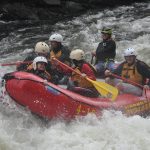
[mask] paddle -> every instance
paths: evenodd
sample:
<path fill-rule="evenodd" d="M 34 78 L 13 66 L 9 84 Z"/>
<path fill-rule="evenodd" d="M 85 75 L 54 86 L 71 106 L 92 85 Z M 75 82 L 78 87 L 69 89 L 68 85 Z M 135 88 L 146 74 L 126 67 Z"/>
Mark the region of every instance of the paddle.
<path fill-rule="evenodd" d="M 113 101 L 115 100 L 118 94 L 118 89 L 106 83 L 98 81 L 91 80 L 90 78 L 86 77 L 84 78 L 93 84 L 93 85 L 102 96 L 109 98 Z M 72 68 L 58 60 L 59 59 L 53 58 L 52 59 L 61 65 L 67 68 L 73 72 L 74 72 L 79 75 L 81 76 L 83 75 Z"/>
<path fill-rule="evenodd" d="M 23 62 L 21 61 L 17 61 L 19 62 L 6 63 L 0 64 L 0 66 L 9 66 L 16 65 L 25 64 L 32 63 L 32 61 L 27 61 Z"/>
<path fill-rule="evenodd" d="M 113 77 L 118 78 L 133 85 L 138 86 L 138 87 L 143 88 L 143 86 L 137 83 L 125 78 L 112 73 L 111 74 Z"/>

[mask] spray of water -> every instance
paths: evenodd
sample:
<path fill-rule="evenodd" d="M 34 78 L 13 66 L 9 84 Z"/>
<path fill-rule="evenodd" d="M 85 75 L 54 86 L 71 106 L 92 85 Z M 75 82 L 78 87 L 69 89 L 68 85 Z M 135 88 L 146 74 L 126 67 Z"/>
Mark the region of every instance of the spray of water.
<path fill-rule="evenodd" d="M 104 111 L 102 116 L 99 118 L 92 114 L 84 117 L 79 117 L 69 123 L 61 120 L 56 120 L 46 121 L 34 115 L 27 109 L 18 105 L 9 97 L 2 92 L 0 94 L 0 150 L 41 150 L 102 150 L 149 150 L 150 140 L 150 118 L 143 118 L 139 116 L 127 117 L 120 112 L 108 111 Z M 9 36 L 0 41 L 0 48 L 1 58 L 0 63 L 9 62 L 13 62 L 19 60 L 24 59 L 27 53 L 34 48 L 35 43 L 40 40 L 43 40 L 47 42 L 49 35 L 55 32 L 61 33 L 64 37 L 64 44 L 68 45 L 70 49 L 79 48 L 83 49 L 87 54 L 90 60 L 90 52 L 96 49 L 97 46 L 101 39 L 100 30 L 103 26 L 107 26 L 113 28 L 113 38 L 115 38 L 117 45 L 117 61 L 123 61 L 122 51 L 128 47 L 132 47 L 136 49 L 138 53 L 138 58 L 143 60 L 150 65 L 150 55 L 149 51 L 150 43 L 150 18 L 148 14 L 150 7 L 150 3 L 136 3 L 131 6 L 124 6 L 115 8 L 110 10 L 106 9 L 102 11 L 94 13 L 90 12 L 86 14 L 66 22 L 59 22 L 52 27 L 52 32 L 49 32 L 49 25 L 45 23 L 44 28 L 36 26 L 17 30 L 9 34 Z M 2 76 L 6 73 L 15 70 L 15 66 L 0 67 L 0 80 L 2 80 Z M 42 36 L 40 33 L 42 29 Z M 1 86 L 0 90 L 3 91 Z"/>

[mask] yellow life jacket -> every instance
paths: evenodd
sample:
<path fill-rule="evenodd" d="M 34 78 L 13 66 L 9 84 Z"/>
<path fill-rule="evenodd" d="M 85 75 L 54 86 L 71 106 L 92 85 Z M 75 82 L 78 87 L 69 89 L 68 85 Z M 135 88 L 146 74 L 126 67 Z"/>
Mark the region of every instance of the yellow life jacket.
<path fill-rule="evenodd" d="M 27 66 L 27 70 L 32 70 L 33 68 L 33 63 Z"/>
<path fill-rule="evenodd" d="M 137 69 L 136 64 L 134 64 L 130 66 L 129 67 L 127 63 L 126 62 L 123 66 L 122 72 L 121 76 L 130 80 L 139 84 L 142 84 L 143 80 L 143 79 L 142 75 L 138 73 Z"/>
<path fill-rule="evenodd" d="M 52 50 L 50 51 L 50 60 L 52 63 L 53 61 L 51 61 L 53 56 L 54 57 L 59 60 L 60 57 L 61 57 L 62 54 L 62 51 L 60 50 L 57 53 L 54 53 L 54 51 Z M 67 65 L 70 65 L 70 62 L 65 60 L 63 63 L 67 64 Z M 53 64 L 53 63 L 52 64 Z"/>
<path fill-rule="evenodd" d="M 71 78 L 72 81 L 76 81 L 77 82 L 79 87 L 85 88 L 89 88 L 93 87 L 93 84 L 92 84 L 87 80 L 82 77 L 74 72 L 73 71 Z M 74 70 L 80 73 L 81 73 L 78 67 L 77 66 Z"/>
<path fill-rule="evenodd" d="M 56 53 L 55 54 L 53 50 L 51 50 L 50 53 L 50 59 L 51 61 L 53 56 L 54 57 L 58 59 L 60 58 L 62 54 L 61 50 Z"/>

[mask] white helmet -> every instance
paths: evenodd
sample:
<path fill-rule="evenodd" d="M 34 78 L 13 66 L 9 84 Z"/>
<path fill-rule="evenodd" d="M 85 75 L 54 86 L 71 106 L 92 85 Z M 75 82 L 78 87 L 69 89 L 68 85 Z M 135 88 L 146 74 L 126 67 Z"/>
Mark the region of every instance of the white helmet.
<path fill-rule="evenodd" d="M 136 56 L 137 55 L 134 49 L 133 48 L 129 48 L 124 51 L 124 56 Z"/>
<path fill-rule="evenodd" d="M 37 68 L 37 63 L 39 62 L 43 62 L 47 64 L 48 62 L 46 58 L 42 56 L 40 56 L 36 57 L 33 61 L 33 69 L 36 70 Z"/>
<path fill-rule="evenodd" d="M 38 53 L 49 53 L 50 49 L 49 51 L 49 46 L 44 42 L 38 42 L 35 46 L 35 52 Z"/>
<path fill-rule="evenodd" d="M 61 42 L 59 43 L 63 42 L 63 38 L 62 35 L 56 33 L 52 35 L 51 35 L 49 39 L 49 41 L 50 41 L 53 42 L 51 41 Z"/>
<path fill-rule="evenodd" d="M 76 49 L 76 50 L 71 51 L 70 55 L 70 59 L 74 59 L 78 61 L 81 60 L 83 60 L 85 56 L 85 55 L 84 51 L 80 49 Z"/>

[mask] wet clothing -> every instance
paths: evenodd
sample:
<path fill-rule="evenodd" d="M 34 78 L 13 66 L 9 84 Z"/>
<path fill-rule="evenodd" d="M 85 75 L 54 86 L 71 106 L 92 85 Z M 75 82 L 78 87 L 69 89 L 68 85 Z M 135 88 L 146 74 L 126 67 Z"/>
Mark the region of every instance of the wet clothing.
<path fill-rule="evenodd" d="M 77 86 L 76 82 L 75 82 L 71 80 L 69 80 L 67 85 L 67 89 L 74 92 L 87 97 L 94 97 L 92 98 L 100 96 L 99 95 L 99 94 L 96 89 L 92 87 L 90 88 L 91 87 L 87 88 L 84 88 Z"/>
<path fill-rule="evenodd" d="M 25 59 L 24 62 L 32 61 L 31 62 L 31 63 L 26 64 L 22 64 L 18 66 L 17 67 L 17 71 L 24 71 L 31 70 L 33 68 L 32 63 L 35 58 L 38 57 L 38 56 L 39 55 L 34 52 L 30 53 Z M 46 67 L 46 71 L 51 74 L 52 73 L 51 64 L 49 60 L 48 63 Z"/>
<path fill-rule="evenodd" d="M 143 62 L 139 60 L 136 60 L 135 64 L 134 64 L 130 66 L 129 67 L 126 61 L 121 64 L 115 69 L 113 73 L 124 78 L 129 79 L 129 80 L 141 85 L 145 85 L 146 83 L 145 83 L 146 79 L 150 79 L 150 67 L 146 64 Z M 122 93 L 126 93 L 133 94 L 139 96 L 141 96 L 143 91 L 143 89 L 141 89 L 141 88 L 130 84 L 123 81 L 123 83 L 122 84 L 122 80 L 118 79 L 114 79 L 111 81 L 115 87 L 116 85 Z M 147 83 L 150 87 L 150 82 Z"/>
<path fill-rule="evenodd" d="M 39 73 L 33 70 L 32 61 L 38 56 L 37 54 L 33 52 L 34 53 L 29 54 L 25 59 L 24 62 L 29 61 L 31 61 L 31 63 L 27 64 L 22 64 L 18 66 L 17 65 L 17 70 L 20 71 L 25 71 L 30 72 L 34 74 L 38 74 L 37 75 L 42 77 L 43 79 L 45 75 L 43 74 L 39 75 Z M 52 66 L 50 61 L 48 61 L 48 64 L 46 66 L 46 72 L 51 75 L 51 79 L 50 81 L 55 84 L 58 84 L 58 82 L 60 79 L 59 80 L 60 76 L 59 78 L 59 72 L 58 75 L 56 71 L 53 71 Z"/>
<path fill-rule="evenodd" d="M 38 55 L 35 53 L 34 52 L 30 53 L 25 59 L 24 62 L 32 61 L 31 62 L 32 63 L 25 64 L 22 64 L 18 65 L 16 69 L 18 70 L 16 71 L 23 71 L 27 70 L 27 67 L 31 64 L 32 64 L 33 59 L 34 61 L 34 57 L 35 59 Z"/>
<path fill-rule="evenodd" d="M 95 66 L 97 71 L 99 74 L 103 74 L 106 69 L 108 69 L 112 71 L 113 71 L 115 66 L 114 61 L 116 54 L 116 45 L 115 41 L 111 39 L 106 39 L 108 40 L 104 40 L 100 43 L 99 44 L 96 50 L 96 62 Z"/>
<path fill-rule="evenodd" d="M 79 94 L 89 97 L 98 97 L 99 95 L 99 94 L 93 85 L 93 84 L 83 77 L 80 76 L 82 75 L 79 75 L 74 72 L 73 71 L 70 79 L 68 82 L 68 89 Z M 75 69 L 77 72 L 86 74 L 87 77 L 93 80 L 96 80 L 95 74 L 92 68 L 89 63 L 84 62 L 83 63 L 80 67 L 76 67 Z"/>
<path fill-rule="evenodd" d="M 143 84 L 144 86 L 146 79 L 146 78 L 150 79 L 150 67 L 146 64 L 143 62 L 139 60 L 136 60 L 135 64 L 131 66 L 128 66 L 126 61 L 121 64 L 114 70 L 114 74 L 118 74 L 116 75 L 121 76 L 130 80 L 139 84 Z"/>
<path fill-rule="evenodd" d="M 110 59 L 114 60 L 116 55 L 116 45 L 114 40 L 110 39 L 106 40 L 104 40 L 100 43 L 99 44 L 96 50 L 96 59 L 97 63 L 99 61 L 104 61 L 104 62 Z"/>
<path fill-rule="evenodd" d="M 71 80 L 77 83 L 77 87 L 78 86 L 85 88 L 93 87 L 93 84 L 92 84 L 88 81 L 79 75 L 74 72 L 72 72 Z M 93 79 L 91 80 L 96 80 L 96 78 L 94 72 L 89 65 L 90 64 L 85 63 L 83 64 L 82 64 L 81 68 L 76 67 L 75 69 L 77 72 L 86 74 L 88 78 Z"/>
<path fill-rule="evenodd" d="M 50 51 L 50 61 L 52 56 L 53 56 L 59 60 L 64 63 L 64 62 L 68 61 L 66 62 L 70 62 L 70 58 L 69 57 L 70 53 L 69 49 L 64 46 L 61 44 L 60 45 L 58 48 L 52 49 Z"/>
<path fill-rule="evenodd" d="M 51 61 L 52 57 L 54 57 L 58 59 L 60 61 L 66 64 L 70 65 L 70 60 L 69 55 L 70 57 L 70 52 L 68 48 L 67 48 L 61 44 L 59 44 L 61 45 L 57 47 L 59 48 L 51 49 L 50 52 L 50 59 Z M 54 62 L 54 65 L 52 61 L 52 65 L 51 67 L 53 74 L 57 75 L 58 76 L 58 80 L 62 80 L 64 76 L 64 74 L 59 67 L 58 69 L 57 66 Z"/>
<path fill-rule="evenodd" d="M 27 72 L 34 74 L 40 77 L 45 80 L 50 81 L 52 80 L 52 78 L 50 74 L 46 71 L 43 71 L 31 69 L 32 70 L 27 70 Z"/>
<path fill-rule="evenodd" d="M 103 74 L 105 71 L 107 69 L 111 71 L 113 71 L 115 67 L 115 64 L 113 60 L 109 60 L 105 62 L 103 61 L 98 61 L 98 62 L 95 66 L 96 69 L 99 76 L 103 76 Z"/>

